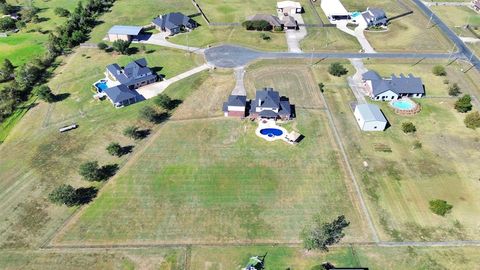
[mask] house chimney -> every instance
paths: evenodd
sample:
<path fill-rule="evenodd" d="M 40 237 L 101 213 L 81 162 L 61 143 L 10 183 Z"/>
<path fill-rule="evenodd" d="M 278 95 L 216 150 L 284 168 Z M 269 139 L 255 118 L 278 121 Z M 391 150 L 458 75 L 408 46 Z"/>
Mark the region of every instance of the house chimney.
<path fill-rule="evenodd" d="M 258 106 L 261 106 L 261 99 L 259 97 L 258 102 Z"/>

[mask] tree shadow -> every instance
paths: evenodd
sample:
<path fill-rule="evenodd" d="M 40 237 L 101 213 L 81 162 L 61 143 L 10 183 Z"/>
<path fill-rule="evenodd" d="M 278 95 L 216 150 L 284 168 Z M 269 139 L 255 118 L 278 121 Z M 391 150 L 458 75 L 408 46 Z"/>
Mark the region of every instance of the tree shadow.
<path fill-rule="evenodd" d="M 96 197 L 98 192 L 97 188 L 93 187 L 90 187 L 86 188 L 79 188 L 75 190 L 77 203 L 78 205 L 85 204 L 86 204 L 90 202 Z"/>
<path fill-rule="evenodd" d="M 137 54 L 139 52 L 139 48 L 135 47 L 129 47 L 127 51 L 127 55 Z"/>
<path fill-rule="evenodd" d="M 149 136 L 151 132 L 151 130 L 149 129 L 144 129 L 142 130 L 138 130 L 137 133 L 137 138 L 140 140 L 145 138 Z"/>
<path fill-rule="evenodd" d="M 158 114 L 157 114 L 154 119 L 154 123 L 157 124 L 159 124 L 169 119 L 171 115 L 169 115 L 171 114 L 167 112 L 163 112 Z"/>
<path fill-rule="evenodd" d="M 71 94 L 69 93 L 63 93 L 55 95 L 54 100 L 54 102 L 60 102 L 68 98 Z"/>
<path fill-rule="evenodd" d="M 134 146 L 132 145 L 127 145 L 129 146 L 125 146 L 121 148 L 120 155 L 122 156 L 130 153 L 134 151 L 133 150 Z"/>
<path fill-rule="evenodd" d="M 110 164 L 102 166 L 100 169 L 99 169 L 101 177 L 102 180 L 106 180 L 115 175 L 119 168 L 118 164 Z"/>
<path fill-rule="evenodd" d="M 153 49 L 152 49 L 145 51 L 146 54 L 150 54 L 155 52 L 155 50 Z"/>
<path fill-rule="evenodd" d="M 38 18 L 36 23 L 40 23 L 45 22 L 50 20 L 50 18 L 44 17 L 40 17 Z"/>
<path fill-rule="evenodd" d="M 171 110 L 175 109 L 176 108 L 183 103 L 183 101 L 179 99 L 173 99 L 168 105 L 168 109 Z"/>

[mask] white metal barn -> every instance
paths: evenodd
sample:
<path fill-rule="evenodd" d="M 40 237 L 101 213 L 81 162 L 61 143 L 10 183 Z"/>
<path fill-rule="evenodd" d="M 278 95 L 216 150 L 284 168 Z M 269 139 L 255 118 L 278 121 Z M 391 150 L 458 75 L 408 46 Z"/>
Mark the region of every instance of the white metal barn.
<path fill-rule="evenodd" d="M 284 14 L 288 14 L 291 15 L 295 14 L 302 13 L 303 10 L 301 4 L 297 2 L 291 1 L 284 1 L 280 2 L 277 2 L 277 10 Z"/>
<path fill-rule="evenodd" d="M 371 104 L 360 104 L 356 106 L 354 113 L 357 122 L 361 130 L 366 131 L 384 131 L 388 122 L 387 120 L 381 111 L 378 106 Z"/>

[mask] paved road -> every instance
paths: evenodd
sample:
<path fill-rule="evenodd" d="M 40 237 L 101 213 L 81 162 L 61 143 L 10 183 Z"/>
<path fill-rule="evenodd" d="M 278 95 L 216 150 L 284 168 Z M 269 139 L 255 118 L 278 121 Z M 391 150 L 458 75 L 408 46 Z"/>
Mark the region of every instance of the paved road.
<path fill-rule="evenodd" d="M 473 53 L 455 33 L 435 14 L 420 0 L 412 0 L 418 7 L 423 12 L 430 18 L 433 24 L 438 26 L 441 31 L 457 46 L 458 52 L 464 56 L 464 58 L 469 59 L 472 65 L 474 65 L 476 69 L 480 71 L 480 60 Z"/>
<path fill-rule="evenodd" d="M 469 2 L 432 2 L 422 1 L 422 3 L 428 6 L 470 6 L 471 4 L 470 0 Z"/>
<path fill-rule="evenodd" d="M 234 45 L 222 45 L 217 47 L 213 47 L 205 50 L 205 55 L 207 62 L 216 67 L 229 68 L 233 68 L 246 65 L 252 61 L 259 59 L 283 59 L 306 58 L 340 58 L 344 59 L 355 58 L 372 58 L 413 59 L 420 59 L 424 58 L 437 59 L 447 59 L 453 57 L 463 57 L 463 54 L 455 53 L 451 55 L 447 53 L 350 53 L 332 52 L 310 53 L 273 52 L 262 52 Z"/>

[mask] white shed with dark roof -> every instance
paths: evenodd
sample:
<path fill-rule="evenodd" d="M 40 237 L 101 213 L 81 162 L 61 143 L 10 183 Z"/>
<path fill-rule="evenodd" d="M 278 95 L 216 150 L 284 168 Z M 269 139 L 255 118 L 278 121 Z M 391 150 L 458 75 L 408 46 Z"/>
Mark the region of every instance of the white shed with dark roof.
<path fill-rule="evenodd" d="M 361 130 L 366 131 L 381 131 L 385 130 L 388 122 L 387 120 L 379 108 L 379 107 L 373 104 L 360 104 L 355 107 L 354 115 L 359 126 Z"/>

